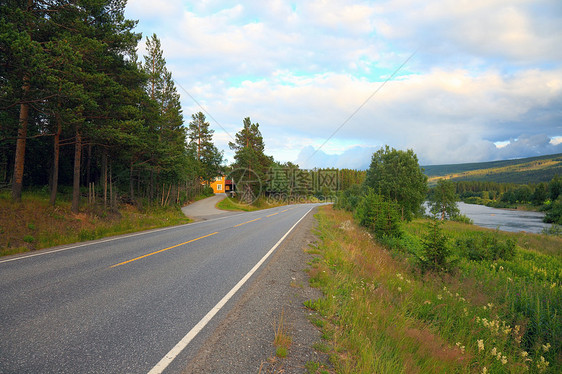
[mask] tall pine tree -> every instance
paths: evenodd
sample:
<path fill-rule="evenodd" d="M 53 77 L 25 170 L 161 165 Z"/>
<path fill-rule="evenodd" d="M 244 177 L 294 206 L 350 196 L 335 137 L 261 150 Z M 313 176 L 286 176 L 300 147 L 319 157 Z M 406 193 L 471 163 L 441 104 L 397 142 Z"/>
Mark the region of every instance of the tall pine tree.
<path fill-rule="evenodd" d="M 192 120 L 189 124 L 188 131 L 189 144 L 188 145 L 189 152 L 196 161 L 196 170 L 198 177 L 209 184 L 213 178 L 219 176 L 223 159 L 223 155 L 213 143 L 212 138 L 215 130 L 210 129 L 210 125 L 206 120 L 206 116 L 201 112 L 192 115 Z"/>
<path fill-rule="evenodd" d="M 253 200 L 261 191 L 262 187 L 266 180 L 266 174 L 273 162 L 273 158 L 264 154 L 265 147 L 262 135 L 259 129 L 259 123 L 251 123 L 250 117 L 246 117 L 243 121 L 243 128 L 235 136 L 235 142 L 229 142 L 229 146 L 235 153 L 232 176 L 235 180 L 237 188 L 242 194 L 243 198 L 248 202 Z"/>

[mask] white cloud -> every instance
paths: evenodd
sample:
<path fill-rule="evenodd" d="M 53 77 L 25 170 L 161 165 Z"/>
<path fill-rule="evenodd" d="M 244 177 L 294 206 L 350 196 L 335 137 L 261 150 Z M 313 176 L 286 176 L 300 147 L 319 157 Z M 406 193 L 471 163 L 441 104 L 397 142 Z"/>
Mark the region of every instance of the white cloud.
<path fill-rule="evenodd" d="M 562 133 L 562 39 L 562 2 L 555 0 L 396 0 L 384 2 L 333 0 L 295 1 L 204 1 L 187 4 L 178 0 L 164 2 L 131 0 L 127 12 L 141 19 L 140 26 L 147 35 L 156 32 L 161 39 L 168 65 L 178 83 L 199 101 L 226 130 L 215 125 L 217 144 L 229 154 L 227 133 L 234 136 L 247 116 L 260 124 L 268 152 L 282 161 L 303 160 L 305 149 L 318 148 L 382 83 L 414 49 L 420 48 L 414 58 L 317 153 L 318 163 L 346 161 L 353 168 L 363 164 L 357 158 L 385 144 L 398 148 L 413 148 L 425 164 L 479 161 L 559 150 Z M 180 89 L 186 119 L 200 108 Z"/>

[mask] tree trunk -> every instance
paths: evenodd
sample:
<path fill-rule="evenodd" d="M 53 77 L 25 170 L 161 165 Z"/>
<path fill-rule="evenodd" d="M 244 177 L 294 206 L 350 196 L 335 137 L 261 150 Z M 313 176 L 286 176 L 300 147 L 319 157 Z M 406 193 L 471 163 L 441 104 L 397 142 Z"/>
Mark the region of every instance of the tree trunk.
<path fill-rule="evenodd" d="M 81 160 L 82 143 L 80 131 L 78 128 L 76 131 L 75 153 L 74 166 L 73 191 L 72 206 L 71 211 L 76 214 L 79 212 L 80 190 L 80 182 Z"/>
<path fill-rule="evenodd" d="M 60 136 L 62 132 L 62 123 L 59 115 L 57 113 L 57 130 L 54 136 L 53 155 L 53 165 L 52 182 L 50 198 L 50 204 L 54 206 L 56 201 L 56 197 L 58 188 L 59 161 L 60 151 Z"/>
<path fill-rule="evenodd" d="M 108 150 L 104 149 L 102 155 L 102 172 L 103 186 L 103 190 L 104 208 L 108 207 L 107 206 L 107 198 L 108 180 L 108 176 L 107 155 L 107 151 Z"/>
<path fill-rule="evenodd" d="M 25 153 L 27 132 L 29 113 L 29 104 L 23 101 L 20 105 L 20 110 L 18 134 L 16 145 L 16 149 L 14 165 L 12 189 L 12 199 L 16 202 L 21 202 L 21 197 L 23 181 L 24 167 Z M 26 99 L 30 89 L 29 77 L 25 76 L 23 80 L 23 98 Z"/>
<path fill-rule="evenodd" d="M 134 170 L 133 165 L 133 161 L 131 161 L 130 166 L 130 187 L 130 197 L 131 201 L 134 201 L 134 187 L 133 172 Z"/>
<path fill-rule="evenodd" d="M 90 144 L 88 144 L 88 149 L 87 147 L 88 153 L 88 158 L 86 166 L 86 184 L 88 185 L 92 182 L 91 179 L 91 174 L 90 169 L 91 169 L 92 149 L 92 145 Z"/>

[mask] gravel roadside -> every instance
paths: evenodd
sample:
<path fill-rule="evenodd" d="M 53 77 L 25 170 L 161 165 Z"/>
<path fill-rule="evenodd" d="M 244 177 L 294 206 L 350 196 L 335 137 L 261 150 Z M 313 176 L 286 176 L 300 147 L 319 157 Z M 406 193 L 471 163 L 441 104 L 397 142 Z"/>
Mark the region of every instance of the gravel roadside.
<path fill-rule="evenodd" d="M 228 314 L 186 366 L 182 373 L 229 373 L 307 373 L 306 363 L 310 361 L 318 362 L 329 368 L 327 355 L 316 351 L 312 346 L 321 340 L 321 333 L 309 320 L 316 314 L 303 306 L 304 301 L 321 297 L 321 291 L 310 287 L 306 270 L 312 257 L 304 251 L 317 240 L 312 231 L 316 224 L 314 216 L 316 209 L 309 213 L 277 249 L 261 271 L 237 301 Z M 285 358 L 276 357 L 274 344 L 275 326 L 282 316 L 292 342 Z"/>

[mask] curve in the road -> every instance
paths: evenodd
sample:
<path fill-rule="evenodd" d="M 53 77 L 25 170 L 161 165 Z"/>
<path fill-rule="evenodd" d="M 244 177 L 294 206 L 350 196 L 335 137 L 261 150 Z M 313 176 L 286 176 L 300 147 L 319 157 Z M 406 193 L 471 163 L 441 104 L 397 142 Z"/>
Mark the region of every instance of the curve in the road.
<path fill-rule="evenodd" d="M 200 220 L 206 220 L 234 214 L 238 214 L 240 212 L 234 212 L 222 210 L 215 208 L 216 204 L 221 201 L 227 197 L 225 193 L 215 194 L 215 195 L 198 201 L 190 204 L 182 208 L 182 212 L 188 217 L 193 219 L 197 221 Z"/>

